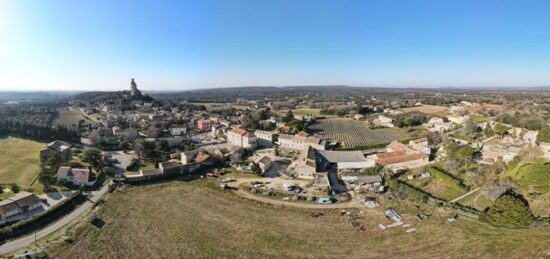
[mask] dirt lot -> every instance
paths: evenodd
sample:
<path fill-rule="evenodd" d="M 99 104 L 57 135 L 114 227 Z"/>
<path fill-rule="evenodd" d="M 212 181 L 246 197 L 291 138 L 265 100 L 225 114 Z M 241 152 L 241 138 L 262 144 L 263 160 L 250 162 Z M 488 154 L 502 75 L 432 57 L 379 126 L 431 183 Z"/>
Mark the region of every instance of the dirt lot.
<path fill-rule="evenodd" d="M 67 128 L 76 130 L 78 129 L 79 121 L 83 119 L 86 123 L 90 123 L 91 121 L 84 117 L 82 113 L 78 110 L 74 108 L 70 107 L 66 107 L 62 108 L 57 108 L 58 113 L 58 117 L 55 121 L 56 124 L 65 126 Z"/>
<path fill-rule="evenodd" d="M 434 216 L 430 219 L 422 222 L 412 221 L 412 215 L 403 215 L 418 231 L 406 234 L 402 227 L 380 230 L 376 225 L 392 223 L 379 213 L 366 213 L 364 219 L 365 226 L 371 230 L 371 234 L 354 230 L 346 218 L 337 216 L 335 210 L 310 210 L 269 205 L 253 202 L 228 192 L 214 190 L 216 183 L 200 180 L 191 183 L 178 181 L 133 187 L 122 192 L 114 192 L 100 208 L 96 215 L 106 223 L 99 229 L 90 225 L 83 220 L 81 224 L 70 230 L 70 242 L 60 240 L 56 243 L 41 244 L 49 254 L 57 258 L 271 258 L 394 258 L 398 257 L 417 258 L 481 257 L 486 258 L 533 258 L 547 256 L 550 252 L 548 245 L 550 234 L 549 230 L 510 230 L 494 228 L 476 221 L 461 218 L 453 223 L 446 222 L 443 217 Z M 323 212 L 322 216 L 312 217 L 314 212 Z"/>

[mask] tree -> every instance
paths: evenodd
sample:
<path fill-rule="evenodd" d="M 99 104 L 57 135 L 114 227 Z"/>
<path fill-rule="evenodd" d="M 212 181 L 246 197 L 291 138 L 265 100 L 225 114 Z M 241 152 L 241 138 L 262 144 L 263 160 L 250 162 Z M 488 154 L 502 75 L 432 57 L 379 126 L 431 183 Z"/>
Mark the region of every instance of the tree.
<path fill-rule="evenodd" d="M 101 151 L 95 148 L 88 148 L 90 149 L 86 149 L 83 154 L 83 161 L 88 163 L 94 167 L 96 169 L 100 167 L 102 159 Z"/>
<path fill-rule="evenodd" d="M 509 191 L 496 199 L 492 206 L 487 209 L 486 214 L 487 218 L 493 225 L 513 228 L 529 226 L 532 222 L 534 217 L 530 209 L 526 200 L 518 194 Z"/>
<path fill-rule="evenodd" d="M 485 137 L 491 137 L 494 133 L 491 126 L 488 123 L 483 132 L 483 133 Z"/>
<path fill-rule="evenodd" d="M 436 147 L 437 146 L 444 141 L 441 134 L 434 132 L 429 132 L 427 136 L 428 142 L 432 147 Z"/>
<path fill-rule="evenodd" d="M 545 142 L 550 143 L 550 128 L 542 128 L 544 129 L 540 130 L 538 135 L 537 140 L 540 144 L 540 142 Z"/>
<path fill-rule="evenodd" d="M 461 147 L 456 151 L 454 158 L 458 160 L 463 164 L 466 164 L 466 166 L 469 166 L 472 161 L 473 151 L 473 150 L 469 145 L 465 145 Z"/>
<path fill-rule="evenodd" d="M 145 156 L 145 150 L 144 146 L 142 142 L 135 142 L 134 146 L 134 150 L 138 156 L 139 160 L 140 159 Z"/>
<path fill-rule="evenodd" d="M 14 193 L 18 193 L 20 191 L 20 187 L 16 184 L 14 183 L 13 182 L 10 186 L 11 191 Z"/>
<path fill-rule="evenodd" d="M 63 159 L 60 153 L 56 152 L 53 152 L 55 153 L 51 153 L 46 159 L 45 164 L 46 165 L 53 169 L 53 168 L 57 168 L 57 166 L 63 162 Z"/>
<path fill-rule="evenodd" d="M 286 123 L 288 123 L 293 120 L 294 120 L 294 116 L 292 110 L 289 110 L 285 116 L 283 117 L 283 121 Z"/>
<path fill-rule="evenodd" d="M 496 124 L 494 128 L 494 132 L 500 136 L 502 138 L 504 134 L 508 131 L 508 127 L 502 124 L 498 123 L 499 124 Z"/>

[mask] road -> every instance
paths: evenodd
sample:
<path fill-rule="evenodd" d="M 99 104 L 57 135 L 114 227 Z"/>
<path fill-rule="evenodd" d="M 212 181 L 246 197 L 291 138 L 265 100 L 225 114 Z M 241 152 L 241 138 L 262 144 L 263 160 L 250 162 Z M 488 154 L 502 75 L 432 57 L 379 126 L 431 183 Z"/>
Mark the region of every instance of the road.
<path fill-rule="evenodd" d="M 294 202 L 279 200 L 274 199 L 253 194 L 240 188 L 235 192 L 239 195 L 248 199 L 270 204 L 292 207 L 304 208 L 309 209 L 334 209 L 357 208 L 364 208 L 365 206 L 361 204 L 361 203 L 354 199 L 348 202 L 327 204 L 311 203 Z M 229 185 L 235 187 L 243 183 L 248 183 L 254 181 L 271 182 L 275 179 L 267 178 L 248 178 L 244 179 L 239 179 L 233 184 Z M 286 182 L 293 182 L 291 181 L 283 181 Z"/>
<path fill-rule="evenodd" d="M 95 202 L 97 202 L 108 190 L 108 185 L 106 185 L 101 189 L 93 194 L 90 200 L 85 201 L 84 203 L 67 215 L 56 221 L 55 223 L 51 224 L 44 228 L 39 230 L 35 233 L 30 234 L 6 243 L 0 245 L 0 254 L 5 254 L 13 252 L 24 248 L 29 246 L 35 242 L 35 239 L 39 240 L 51 234 L 60 229 L 67 224 L 73 220 L 77 218 L 87 210 L 91 208 Z"/>

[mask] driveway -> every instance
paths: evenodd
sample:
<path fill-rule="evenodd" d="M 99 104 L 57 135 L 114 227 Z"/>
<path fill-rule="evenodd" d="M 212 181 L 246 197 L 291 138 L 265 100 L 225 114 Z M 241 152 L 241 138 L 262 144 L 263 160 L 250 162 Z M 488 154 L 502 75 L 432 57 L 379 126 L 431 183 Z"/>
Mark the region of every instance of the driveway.
<path fill-rule="evenodd" d="M 136 158 L 137 160 L 137 155 L 134 153 L 125 153 L 122 151 L 105 151 L 104 153 L 117 160 L 113 165 L 116 169 L 116 174 L 121 174 L 126 171 L 126 167 L 131 163 L 132 159 Z"/>

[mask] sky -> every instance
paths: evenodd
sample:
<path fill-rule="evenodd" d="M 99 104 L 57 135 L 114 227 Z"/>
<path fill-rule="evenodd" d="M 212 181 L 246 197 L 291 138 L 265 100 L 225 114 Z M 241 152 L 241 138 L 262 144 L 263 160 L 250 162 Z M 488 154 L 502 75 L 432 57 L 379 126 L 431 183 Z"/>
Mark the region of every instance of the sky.
<path fill-rule="evenodd" d="M 237 86 L 337 85 L 389 87 L 499 87 L 550 86 L 550 1 L 423 0 L 331 0 L 205 0 L 195 1 L 57 0 L 0 0 L 0 90 L 121 90 L 130 87 L 130 78 L 135 78 L 139 88 L 145 90 L 179 90 Z"/>

